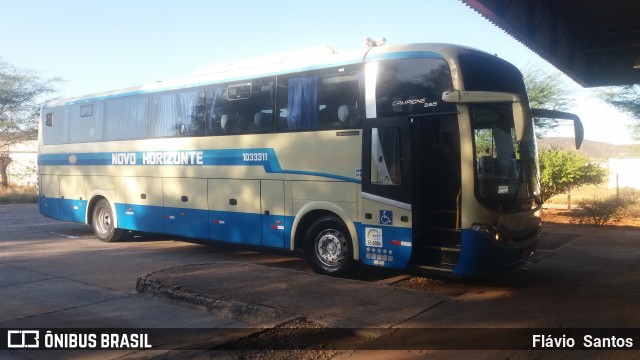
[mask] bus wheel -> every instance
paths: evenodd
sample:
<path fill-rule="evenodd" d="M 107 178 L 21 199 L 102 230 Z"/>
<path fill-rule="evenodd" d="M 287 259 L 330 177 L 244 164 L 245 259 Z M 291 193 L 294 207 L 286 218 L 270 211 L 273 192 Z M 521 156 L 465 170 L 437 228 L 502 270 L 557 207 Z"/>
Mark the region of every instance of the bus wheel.
<path fill-rule="evenodd" d="M 333 216 L 325 216 L 312 223 L 305 237 L 305 254 L 312 269 L 317 273 L 334 276 L 342 275 L 349 271 L 353 264 L 353 249 L 350 237 L 347 228 L 341 220 Z"/>
<path fill-rule="evenodd" d="M 93 210 L 92 225 L 94 233 L 101 241 L 108 242 L 115 242 L 123 239 L 128 232 L 124 230 L 115 228 L 114 223 L 114 216 L 109 202 L 105 199 L 101 199 L 96 204 Z"/>

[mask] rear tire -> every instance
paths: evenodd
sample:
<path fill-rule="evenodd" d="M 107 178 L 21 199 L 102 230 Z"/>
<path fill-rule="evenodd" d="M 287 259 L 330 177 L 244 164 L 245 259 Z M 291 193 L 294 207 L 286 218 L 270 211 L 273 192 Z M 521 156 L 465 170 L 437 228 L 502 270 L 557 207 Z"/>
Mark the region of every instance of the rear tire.
<path fill-rule="evenodd" d="M 95 235 L 103 242 L 114 242 L 122 240 L 130 233 L 126 230 L 115 228 L 115 222 L 114 224 L 115 217 L 110 204 L 106 199 L 101 199 L 96 204 L 93 210 L 92 223 L 92 227 Z"/>
<path fill-rule="evenodd" d="M 314 272 L 321 274 L 333 276 L 341 276 L 348 272 L 352 267 L 354 262 L 352 241 L 347 228 L 343 222 L 338 218 L 334 216 L 323 216 L 313 222 L 306 233 L 304 246 L 305 254 L 310 265 Z"/>

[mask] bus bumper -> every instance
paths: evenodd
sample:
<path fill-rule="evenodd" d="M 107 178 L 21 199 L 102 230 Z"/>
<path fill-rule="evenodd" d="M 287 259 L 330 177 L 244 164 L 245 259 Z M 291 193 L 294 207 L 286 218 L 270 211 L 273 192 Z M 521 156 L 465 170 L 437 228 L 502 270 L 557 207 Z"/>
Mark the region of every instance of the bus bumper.
<path fill-rule="evenodd" d="M 461 236 L 460 257 L 458 262 L 451 275 L 458 277 L 463 277 L 489 275 L 505 271 L 523 262 L 533 255 L 538 245 L 540 237 L 539 229 L 531 238 L 516 244 L 501 244 L 486 237 L 471 229 L 463 229 Z"/>

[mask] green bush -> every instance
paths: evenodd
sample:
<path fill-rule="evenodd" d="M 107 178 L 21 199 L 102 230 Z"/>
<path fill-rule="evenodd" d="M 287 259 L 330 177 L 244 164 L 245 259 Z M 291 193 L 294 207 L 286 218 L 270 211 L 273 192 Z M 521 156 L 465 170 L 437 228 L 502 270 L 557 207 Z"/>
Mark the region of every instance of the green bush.
<path fill-rule="evenodd" d="M 604 182 L 608 173 L 607 169 L 583 154 L 573 151 L 552 148 L 539 151 L 540 177 L 542 196 L 544 201 L 554 196 L 565 192 L 570 188 L 575 189 L 587 185 L 597 185 Z"/>

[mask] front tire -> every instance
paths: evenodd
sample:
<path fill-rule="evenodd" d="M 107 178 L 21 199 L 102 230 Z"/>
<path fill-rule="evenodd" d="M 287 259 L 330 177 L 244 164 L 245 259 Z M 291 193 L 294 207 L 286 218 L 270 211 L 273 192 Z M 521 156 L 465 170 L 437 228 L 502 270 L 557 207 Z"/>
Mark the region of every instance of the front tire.
<path fill-rule="evenodd" d="M 93 210 L 92 223 L 92 227 L 95 235 L 103 242 L 115 242 L 124 239 L 128 233 L 128 231 L 121 229 L 117 229 L 114 222 L 115 218 L 110 203 L 105 199 L 101 199 L 96 204 Z"/>
<path fill-rule="evenodd" d="M 305 254 L 310 265 L 314 272 L 325 275 L 336 276 L 345 275 L 352 267 L 354 262 L 353 257 L 353 248 L 350 235 L 346 226 L 340 219 L 334 216 L 325 216 L 314 221 L 307 231 L 305 238 Z"/>

